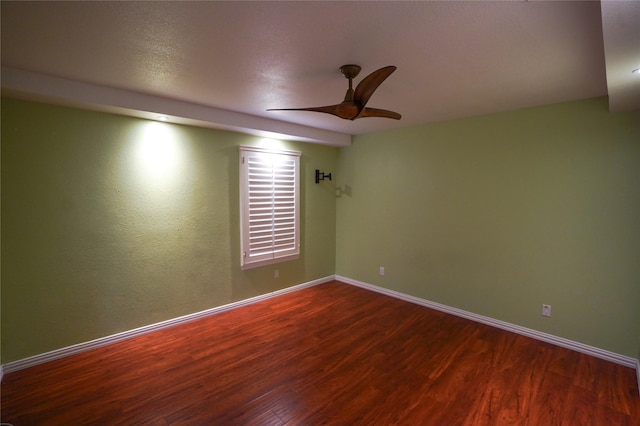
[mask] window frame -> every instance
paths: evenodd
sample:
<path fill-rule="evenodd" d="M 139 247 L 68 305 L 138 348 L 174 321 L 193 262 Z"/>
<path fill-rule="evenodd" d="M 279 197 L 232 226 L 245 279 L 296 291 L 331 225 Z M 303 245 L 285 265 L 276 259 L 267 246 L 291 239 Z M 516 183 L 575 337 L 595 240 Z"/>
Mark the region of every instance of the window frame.
<path fill-rule="evenodd" d="M 302 153 L 297 151 L 246 146 L 240 146 L 240 230 L 241 266 L 243 270 L 287 261 L 299 258 L 300 252 L 300 158 Z M 278 237 L 284 242 L 283 246 L 278 248 Z M 264 227 L 267 220 L 271 221 L 270 228 Z M 270 167 L 271 171 L 270 177 L 266 172 Z M 270 196 L 264 192 L 271 190 Z M 293 197 L 291 204 L 291 193 Z"/>

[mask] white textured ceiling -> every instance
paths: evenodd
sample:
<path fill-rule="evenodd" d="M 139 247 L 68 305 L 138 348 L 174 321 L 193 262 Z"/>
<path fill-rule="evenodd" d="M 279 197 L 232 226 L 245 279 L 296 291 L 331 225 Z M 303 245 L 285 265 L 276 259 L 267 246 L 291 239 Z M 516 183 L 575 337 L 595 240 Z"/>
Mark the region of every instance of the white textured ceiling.
<path fill-rule="evenodd" d="M 59 98 L 88 97 L 78 93 L 91 87 L 149 96 L 161 107 L 171 101 L 201 109 L 208 108 L 254 116 L 352 135 L 406 126 L 609 95 L 613 106 L 617 96 L 624 99 L 619 109 L 640 109 L 639 89 L 640 77 L 633 80 L 629 66 L 640 67 L 640 1 L 610 1 L 603 5 L 593 1 L 352 2 L 2 2 L 2 67 L 13 72 L 29 71 L 19 84 L 3 79 L 3 89 L 38 92 L 38 75 L 90 84 L 73 88 Z M 380 87 L 367 106 L 394 110 L 404 115 L 401 121 L 377 118 L 348 121 L 324 114 L 308 112 L 266 112 L 268 108 L 320 106 L 341 102 L 348 84 L 337 69 L 348 62 L 363 66 L 360 78 L 385 65 L 395 65 L 399 68 Z M 608 69 L 619 68 L 617 81 L 608 81 Z M 59 90 L 66 85 L 48 81 Z M 624 10 L 623 19 L 615 11 Z"/>

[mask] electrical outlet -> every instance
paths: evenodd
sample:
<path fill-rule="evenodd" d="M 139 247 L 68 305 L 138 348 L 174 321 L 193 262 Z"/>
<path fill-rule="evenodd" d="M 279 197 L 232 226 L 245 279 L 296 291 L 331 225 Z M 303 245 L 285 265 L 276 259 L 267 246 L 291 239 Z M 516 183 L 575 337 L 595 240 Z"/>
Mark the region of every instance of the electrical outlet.
<path fill-rule="evenodd" d="M 381 276 L 385 276 L 385 268 L 384 266 L 380 266 L 379 269 L 379 275 Z"/>
<path fill-rule="evenodd" d="M 276 269 L 274 271 L 274 278 L 279 278 L 280 274 L 279 276 L 279 271 L 280 270 Z"/>
<path fill-rule="evenodd" d="M 542 316 L 549 317 L 551 316 L 551 305 L 543 304 L 542 307 Z"/>

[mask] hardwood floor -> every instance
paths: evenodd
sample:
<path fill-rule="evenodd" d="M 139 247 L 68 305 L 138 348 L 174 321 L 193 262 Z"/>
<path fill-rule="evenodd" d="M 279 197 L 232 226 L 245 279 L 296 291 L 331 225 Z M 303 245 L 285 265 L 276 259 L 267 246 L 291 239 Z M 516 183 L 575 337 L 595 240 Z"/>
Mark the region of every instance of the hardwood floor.
<path fill-rule="evenodd" d="M 2 384 L 2 422 L 23 425 L 470 425 L 640 425 L 640 405 L 635 370 L 345 284 L 331 282 L 143 336 L 6 375 Z"/>

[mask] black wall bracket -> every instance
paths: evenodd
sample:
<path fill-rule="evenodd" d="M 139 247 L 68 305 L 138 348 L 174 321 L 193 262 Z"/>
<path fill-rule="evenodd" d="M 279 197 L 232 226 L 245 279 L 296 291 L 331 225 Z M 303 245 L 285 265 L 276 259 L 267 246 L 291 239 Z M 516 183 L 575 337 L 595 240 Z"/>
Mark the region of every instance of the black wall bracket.
<path fill-rule="evenodd" d="M 320 172 L 320 170 L 316 169 L 315 172 L 315 183 L 317 184 L 322 180 L 327 179 L 331 181 L 332 179 L 331 173 L 327 174 L 323 173 L 325 172 Z"/>

